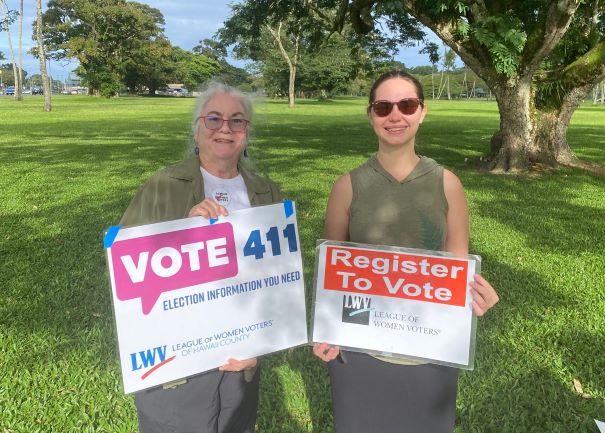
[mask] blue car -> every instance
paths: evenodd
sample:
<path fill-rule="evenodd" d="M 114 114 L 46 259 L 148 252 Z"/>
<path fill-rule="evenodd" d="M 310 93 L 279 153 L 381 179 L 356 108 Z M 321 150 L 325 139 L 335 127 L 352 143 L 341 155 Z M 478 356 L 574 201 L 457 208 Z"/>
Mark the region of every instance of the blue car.
<path fill-rule="evenodd" d="M 13 86 L 9 86 L 7 87 L 6 87 L 4 92 L 6 96 L 7 95 L 14 95 L 15 93 L 15 87 Z"/>

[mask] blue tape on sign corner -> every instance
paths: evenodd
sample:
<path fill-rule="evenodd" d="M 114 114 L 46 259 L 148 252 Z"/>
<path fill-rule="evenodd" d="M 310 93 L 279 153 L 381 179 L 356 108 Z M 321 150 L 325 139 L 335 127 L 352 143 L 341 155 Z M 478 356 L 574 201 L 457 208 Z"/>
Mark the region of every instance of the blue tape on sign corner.
<path fill-rule="evenodd" d="M 218 218 L 215 219 L 211 218 L 209 220 L 210 225 L 212 225 L 216 223 L 217 221 L 218 223 Z"/>
<path fill-rule="evenodd" d="M 285 212 L 286 218 L 290 217 L 294 212 L 293 202 L 290 200 L 284 200 L 283 202 L 284 206 L 284 210 Z"/>
<path fill-rule="evenodd" d="M 104 243 L 104 248 L 110 248 L 112 245 L 121 227 L 122 226 L 118 225 L 116 226 L 111 226 L 107 231 L 105 235 L 103 243 Z"/>

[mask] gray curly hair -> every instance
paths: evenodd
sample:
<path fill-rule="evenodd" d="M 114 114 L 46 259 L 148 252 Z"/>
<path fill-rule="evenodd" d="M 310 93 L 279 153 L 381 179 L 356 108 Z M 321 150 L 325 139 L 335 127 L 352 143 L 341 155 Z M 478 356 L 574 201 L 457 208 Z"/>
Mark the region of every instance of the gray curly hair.
<path fill-rule="evenodd" d="M 251 121 L 253 114 L 253 106 L 251 97 L 247 94 L 234 87 L 228 85 L 218 80 L 209 80 L 203 87 L 201 92 L 197 98 L 196 105 L 193 115 L 191 129 L 193 136 L 193 145 L 197 146 L 196 140 L 195 140 L 199 117 L 210 100 L 217 94 L 227 94 L 239 100 L 244 110 L 244 114 L 247 120 Z M 246 138 L 246 145 L 250 135 L 247 131 Z"/>

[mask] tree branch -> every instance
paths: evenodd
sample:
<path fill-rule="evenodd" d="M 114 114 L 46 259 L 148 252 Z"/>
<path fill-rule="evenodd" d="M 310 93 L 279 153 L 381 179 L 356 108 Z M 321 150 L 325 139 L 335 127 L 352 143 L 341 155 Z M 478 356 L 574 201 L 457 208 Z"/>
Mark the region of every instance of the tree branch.
<path fill-rule="evenodd" d="M 376 2 L 376 0 L 353 0 L 349 6 L 351 23 L 354 30 L 361 34 L 368 34 L 374 27 L 374 23 L 371 14 L 371 8 Z"/>
<path fill-rule="evenodd" d="M 489 14 L 489 13 L 483 0 L 471 0 L 470 3 L 469 8 L 474 21 L 479 22 L 485 21 Z"/>
<path fill-rule="evenodd" d="M 528 37 L 521 56 L 521 60 L 519 66 L 519 76 L 526 78 L 531 77 L 539 67 L 541 63 L 552 51 L 566 32 L 580 3 L 578 0 L 560 0 L 552 2 L 546 14 L 545 18 L 534 30 Z"/>
<path fill-rule="evenodd" d="M 264 24 L 273 37 L 283 57 L 286 61 L 289 67 L 289 68 L 293 68 L 293 64 L 288 53 L 287 52 L 284 47 L 281 40 L 281 29 L 282 23 L 280 20 L 277 30 L 273 29 L 269 24 Z"/>
<path fill-rule="evenodd" d="M 444 21 L 438 22 L 417 8 L 415 0 L 403 0 L 404 9 L 424 25 L 430 28 L 452 49 L 457 53 L 467 66 L 484 79 L 491 88 L 498 75 L 492 65 L 491 58 L 485 47 L 473 45 L 472 49 L 466 45 L 474 44 L 471 40 L 465 41 L 460 41 L 455 34 L 456 29 L 454 23 Z M 481 0 L 478 0 L 474 2 L 476 8 L 480 14 L 486 12 L 485 6 Z M 476 16 L 471 17 L 476 20 Z M 480 53 L 480 56 L 475 55 Z"/>
<path fill-rule="evenodd" d="M 564 68 L 560 78 L 565 81 L 571 83 L 575 86 L 588 86 L 589 89 L 605 79 L 605 40 L 602 40 L 583 55 Z"/>

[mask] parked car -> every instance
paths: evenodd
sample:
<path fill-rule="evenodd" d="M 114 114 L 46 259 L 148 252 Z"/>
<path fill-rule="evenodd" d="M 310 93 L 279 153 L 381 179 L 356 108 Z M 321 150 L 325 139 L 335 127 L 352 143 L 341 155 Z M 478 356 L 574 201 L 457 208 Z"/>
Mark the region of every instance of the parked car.
<path fill-rule="evenodd" d="M 31 94 L 34 95 L 42 95 L 43 93 L 43 89 L 40 87 L 32 87 L 31 90 Z"/>
<path fill-rule="evenodd" d="M 178 89 L 173 89 L 171 93 L 174 96 L 187 96 L 189 95 L 189 91 L 185 88 L 182 88 Z"/>
<path fill-rule="evenodd" d="M 5 88 L 4 93 L 6 95 L 14 95 L 15 93 L 15 87 L 13 86 L 9 86 Z"/>

